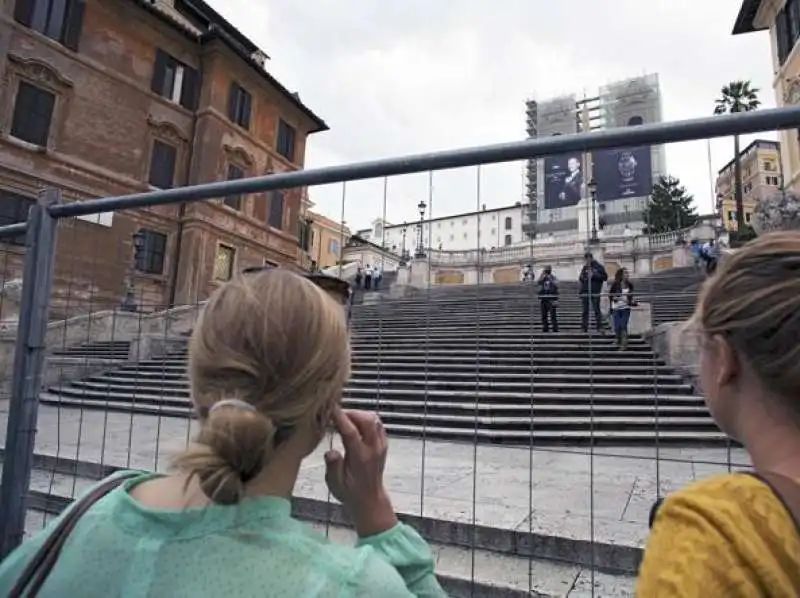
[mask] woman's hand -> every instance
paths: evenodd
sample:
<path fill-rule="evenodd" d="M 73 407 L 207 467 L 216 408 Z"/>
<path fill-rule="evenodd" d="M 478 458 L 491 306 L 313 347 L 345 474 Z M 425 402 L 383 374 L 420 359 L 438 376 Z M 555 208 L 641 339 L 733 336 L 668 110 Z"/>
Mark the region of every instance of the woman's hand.
<path fill-rule="evenodd" d="M 375 535 L 392 528 L 397 524 L 397 518 L 383 483 L 383 476 L 388 449 L 388 439 L 380 418 L 374 413 L 359 411 L 346 411 L 336 409 L 333 420 L 342 439 L 345 455 L 336 450 L 326 452 L 326 482 L 331 492 L 343 505 L 351 517 L 360 537 Z"/>

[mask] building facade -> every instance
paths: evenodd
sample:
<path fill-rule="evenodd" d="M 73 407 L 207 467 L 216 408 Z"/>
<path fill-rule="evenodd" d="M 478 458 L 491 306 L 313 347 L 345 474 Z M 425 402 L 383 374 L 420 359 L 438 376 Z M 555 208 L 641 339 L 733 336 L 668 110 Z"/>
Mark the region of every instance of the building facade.
<path fill-rule="evenodd" d="M 770 140 L 755 140 L 740 153 L 742 177 L 743 204 L 746 224 L 750 222 L 751 214 L 760 200 L 775 194 L 781 187 L 781 151 L 779 142 Z M 736 206 L 734 194 L 734 160 L 732 160 L 719 171 L 716 183 L 717 199 L 717 212 L 723 227 L 730 232 L 738 229 L 736 218 Z"/>
<path fill-rule="evenodd" d="M 351 235 L 349 228 L 342 224 L 313 211 L 308 211 L 307 215 L 310 226 L 309 248 L 308 252 L 316 267 L 322 269 L 337 265 L 342 258 L 342 251 Z"/>
<path fill-rule="evenodd" d="M 732 33 L 736 35 L 760 31 L 768 31 L 771 42 L 772 63 L 774 76 L 773 83 L 777 106 L 800 105 L 800 44 L 797 43 L 800 38 L 800 0 L 743 0 Z M 800 128 L 780 131 L 783 186 L 786 190 L 800 191 Z"/>
<path fill-rule="evenodd" d="M 526 239 L 522 226 L 523 213 L 527 210 L 523 204 L 518 203 L 511 206 L 470 212 L 409 223 L 398 224 L 384 223 L 379 219 L 373 222 L 373 228 L 356 231 L 357 236 L 399 255 L 404 251 L 413 256 L 420 242 L 420 223 L 423 248 L 448 251 L 466 251 L 478 249 L 491 249 L 518 244 Z"/>
<path fill-rule="evenodd" d="M 266 71 L 266 55 L 201 0 L 17 0 L 8 2 L 0 26 L 3 82 L 0 134 L 0 225 L 24 220 L 28 206 L 40 188 L 58 187 L 67 202 L 302 169 L 307 135 L 328 129 L 322 120 Z M 83 311 L 82 300 L 97 309 L 119 305 L 121 297 L 134 288 L 138 306 L 147 310 L 200 301 L 237 270 L 257 264 L 299 261 L 298 233 L 303 189 L 265 194 L 240 195 L 202 202 L 117 212 L 59 223 L 53 316 L 69 301 L 74 311 Z M 22 247 L 6 243 L 6 278 L 19 276 Z"/>
<path fill-rule="evenodd" d="M 529 160 L 526 165 L 526 198 L 530 207 L 524 225 L 526 234 L 555 238 L 574 237 L 579 229 L 579 220 L 587 218 L 580 210 L 592 209 L 590 181 L 597 182 L 595 214 L 588 217 L 609 235 L 623 234 L 626 229 L 636 232 L 644 227 L 644 215 L 653 181 L 666 172 L 665 155 L 663 146 L 652 146 L 648 148 L 622 148 Z M 658 75 L 649 75 L 606 85 L 593 97 L 565 96 L 544 101 L 530 100 L 526 101 L 526 131 L 529 139 L 627 126 L 662 122 L 661 96 Z"/>

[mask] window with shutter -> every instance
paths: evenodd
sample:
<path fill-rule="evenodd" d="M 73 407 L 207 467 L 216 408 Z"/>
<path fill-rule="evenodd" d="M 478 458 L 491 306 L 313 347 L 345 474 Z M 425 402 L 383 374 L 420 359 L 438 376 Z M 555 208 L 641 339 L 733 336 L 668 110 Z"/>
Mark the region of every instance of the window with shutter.
<path fill-rule="evenodd" d="M 49 136 L 52 117 L 56 98 L 54 93 L 20 80 L 17 92 L 12 120 L 11 135 L 16 138 L 39 146 L 46 147 Z"/>
<path fill-rule="evenodd" d="M 16 0 L 14 15 L 15 20 L 28 27 L 44 35 L 61 43 L 68 48 L 77 51 L 81 34 L 85 0 Z"/>
<path fill-rule="evenodd" d="M 249 129 L 251 117 L 252 105 L 252 96 L 238 84 L 234 82 L 231 85 L 229 95 L 228 116 L 231 121 L 244 128 Z"/>
<path fill-rule="evenodd" d="M 290 161 L 294 161 L 296 137 L 296 130 L 280 118 L 278 125 L 278 135 L 276 147 L 276 151 L 282 156 Z"/>
<path fill-rule="evenodd" d="M 157 139 L 153 143 L 150 163 L 149 176 L 149 182 L 152 186 L 164 189 L 168 189 L 174 187 L 174 179 L 177 157 L 177 148 Z"/>
<path fill-rule="evenodd" d="M 161 49 L 157 48 L 151 84 L 151 90 L 161 96 L 190 110 L 196 110 L 199 97 L 199 76 L 196 70 L 182 63 Z"/>
<path fill-rule="evenodd" d="M 784 63 L 791 49 L 791 43 L 790 39 L 787 15 L 785 10 L 781 10 L 776 17 L 776 34 L 778 61 L 781 66 Z"/>
<path fill-rule="evenodd" d="M 236 195 L 230 195 L 225 197 L 223 201 L 224 204 L 234 209 L 238 210 L 242 210 L 242 197 L 241 193 Z M 244 178 L 244 170 L 233 164 L 229 164 L 227 172 L 227 180 L 236 180 Z"/>
<path fill-rule="evenodd" d="M 3 226 L 27 221 L 29 209 L 35 203 L 35 199 L 16 194 L 5 190 L 0 190 L 0 226 Z M 0 243 L 24 246 L 25 242 L 25 236 L 24 234 L 17 237 L 1 239 Z"/>
<path fill-rule="evenodd" d="M 270 199 L 268 223 L 270 227 L 277 229 L 283 229 L 284 203 L 284 195 L 282 191 L 272 191 L 270 194 Z"/>
<path fill-rule="evenodd" d="M 159 275 L 164 273 L 167 241 L 167 235 L 158 231 L 147 229 L 139 229 L 139 232 L 142 236 L 142 247 L 136 257 L 136 270 L 140 272 Z"/>

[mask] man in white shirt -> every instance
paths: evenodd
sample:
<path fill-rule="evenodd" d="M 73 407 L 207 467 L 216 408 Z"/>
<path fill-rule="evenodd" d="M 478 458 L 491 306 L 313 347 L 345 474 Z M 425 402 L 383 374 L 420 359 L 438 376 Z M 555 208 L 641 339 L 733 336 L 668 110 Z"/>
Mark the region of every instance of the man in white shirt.
<path fill-rule="evenodd" d="M 371 265 L 367 265 L 364 272 L 364 286 L 365 290 L 371 290 L 374 273 L 374 271 Z"/>

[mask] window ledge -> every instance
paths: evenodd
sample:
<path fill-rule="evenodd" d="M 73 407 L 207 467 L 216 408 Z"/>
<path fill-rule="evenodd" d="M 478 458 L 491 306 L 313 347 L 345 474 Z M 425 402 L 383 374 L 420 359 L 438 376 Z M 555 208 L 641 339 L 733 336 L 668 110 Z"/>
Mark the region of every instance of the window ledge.
<path fill-rule="evenodd" d="M 139 280 L 144 280 L 155 283 L 165 283 L 167 275 L 164 273 L 159 274 L 143 272 L 139 271 L 135 271 L 133 274 L 134 279 Z"/>
<path fill-rule="evenodd" d="M 784 61 L 775 72 L 772 84 L 774 90 L 781 80 L 787 81 L 790 79 L 785 76 L 789 65 L 796 59 L 800 53 L 800 39 L 798 39 Z M 783 97 L 778 99 L 783 105 L 784 99 Z"/>
<path fill-rule="evenodd" d="M 24 150 L 43 155 L 48 154 L 48 149 L 46 146 L 42 146 L 32 143 L 23 140 L 15 137 L 9 133 L 3 135 L 4 140 L 17 147 Z"/>

